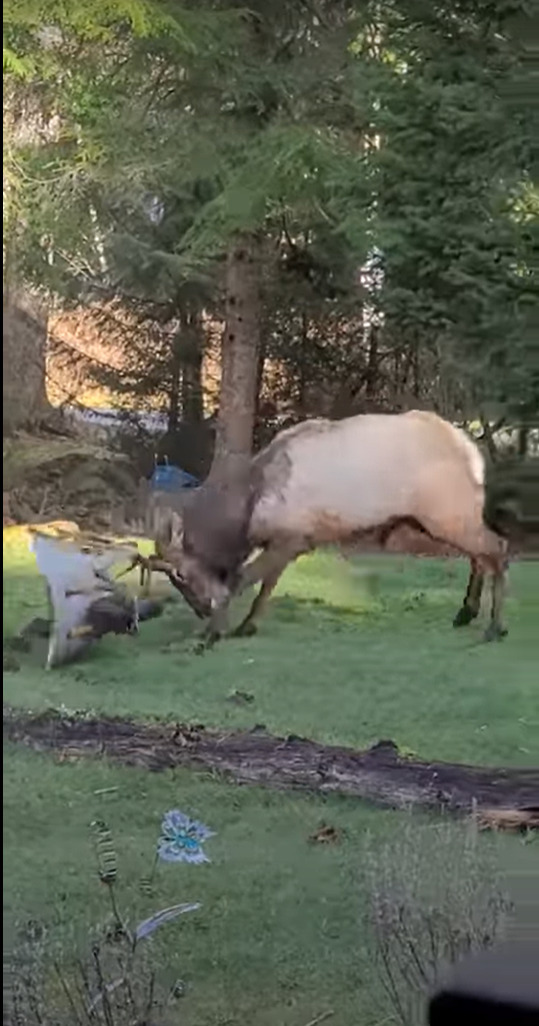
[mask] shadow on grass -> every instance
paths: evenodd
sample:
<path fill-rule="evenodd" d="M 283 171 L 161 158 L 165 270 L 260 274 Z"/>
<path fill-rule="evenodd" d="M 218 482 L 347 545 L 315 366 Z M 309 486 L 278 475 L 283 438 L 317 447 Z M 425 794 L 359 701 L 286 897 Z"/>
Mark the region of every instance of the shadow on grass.
<path fill-rule="evenodd" d="M 365 596 L 363 601 L 358 601 L 347 604 L 328 601 L 318 597 L 310 598 L 285 594 L 272 599 L 267 616 L 280 623 L 307 621 L 308 616 L 336 623 L 344 622 L 344 626 L 356 625 L 368 619 L 371 623 L 377 620 L 384 620 L 388 617 L 401 617 L 411 613 L 423 616 L 427 619 L 440 619 L 440 607 L 447 609 L 447 621 L 450 625 L 458 607 L 458 601 L 452 602 L 445 591 L 433 589 L 410 591 L 386 595 L 379 594 L 381 589 L 377 586 L 372 589 L 369 597 Z"/>

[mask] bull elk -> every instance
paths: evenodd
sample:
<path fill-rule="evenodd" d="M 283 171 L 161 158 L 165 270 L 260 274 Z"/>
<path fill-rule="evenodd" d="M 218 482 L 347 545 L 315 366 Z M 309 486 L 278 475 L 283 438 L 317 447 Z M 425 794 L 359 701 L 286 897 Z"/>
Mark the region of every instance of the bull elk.
<path fill-rule="evenodd" d="M 299 556 L 323 545 L 349 545 L 366 537 L 383 547 L 392 532 L 404 523 L 469 557 L 471 570 L 465 598 L 453 622 L 455 627 L 468 624 L 478 615 L 485 574 L 492 575 L 491 617 L 484 639 L 501 638 L 506 632 L 501 621 L 509 545 L 500 532 L 488 526 L 484 519 L 485 469 L 483 457 L 477 445 L 462 431 L 431 412 L 413 411 L 396 415 L 361 415 L 339 421 L 309 420 L 279 433 L 272 442 L 246 465 L 242 474 L 220 486 L 207 481 L 181 516 L 172 514 L 147 566 L 164 571 L 201 618 L 209 618 L 206 640 L 213 641 L 226 630 L 230 600 L 252 584 L 262 584 L 249 612 L 234 634 L 254 634 L 256 623 L 285 567 Z"/>

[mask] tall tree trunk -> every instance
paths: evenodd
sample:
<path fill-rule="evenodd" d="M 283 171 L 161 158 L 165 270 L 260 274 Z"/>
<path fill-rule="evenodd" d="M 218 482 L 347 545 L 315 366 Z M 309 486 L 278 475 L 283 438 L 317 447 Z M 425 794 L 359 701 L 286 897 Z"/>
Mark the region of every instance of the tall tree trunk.
<path fill-rule="evenodd" d="M 203 327 L 199 311 L 190 314 L 187 318 L 184 330 L 184 343 L 182 355 L 182 419 L 190 424 L 196 425 L 202 423 L 204 414 L 203 403 L 203 391 L 202 374 L 204 347 Z"/>
<path fill-rule="evenodd" d="M 221 386 L 214 458 L 209 477 L 211 481 L 232 475 L 237 467 L 242 468 L 251 453 L 256 409 L 260 339 L 261 298 L 260 293 L 261 263 L 261 241 L 254 235 L 244 234 L 236 239 L 229 250 L 226 269 L 226 319 L 221 348 Z"/>
<path fill-rule="evenodd" d="M 307 368 L 306 363 L 308 356 L 309 339 L 308 334 L 309 323 L 307 314 L 304 310 L 300 315 L 301 319 L 301 325 L 300 362 L 298 378 L 297 399 L 297 408 L 300 418 L 304 420 L 307 415 L 306 407 L 307 393 Z"/>
<path fill-rule="evenodd" d="M 172 435 L 178 428 L 180 409 L 180 395 L 182 376 L 182 326 L 180 325 L 174 336 L 172 346 L 171 369 L 167 422 L 167 432 Z"/>
<path fill-rule="evenodd" d="M 375 398 L 378 375 L 378 366 L 379 358 L 378 354 L 379 332 L 379 324 L 370 322 L 369 342 L 365 383 L 366 381 L 365 395 L 367 400 L 371 401 Z"/>
<path fill-rule="evenodd" d="M 8 435 L 20 428 L 33 426 L 45 420 L 51 411 L 46 389 L 46 354 L 48 317 L 46 308 L 35 295 L 26 289 L 10 287 L 4 290 L 3 305 L 3 435 Z"/>
<path fill-rule="evenodd" d="M 48 328 L 48 311 L 46 303 L 24 283 L 24 277 L 19 266 L 18 239 L 20 214 L 13 196 L 9 173 L 4 173 L 3 184 L 3 431 L 5 436 L 20 428 L 34 426 L 51 416 L 52 408 L 47 398 L 46 379 L 46 359 Z M 16 85 L 8 85 L 4 91 L 3 124 L 4 137 L 7 142 L 7 168 L 13 173 L 14 165 L 11 160 L 19 145 L 40 145 L 43 138 L 54 138 L 54 121 L 41 109 L 41 90 L 35 90 L 21 80 Z M 16 177 L 21 175 L 17 168 Z"/>
<path fill-rule="evenodd" d="M 527 455 L 528 447 L 529 428 L 526 426 L 521 426 L 518 431 L 518 435 L 517 450 L 519 456 L 523 457 Z"/>
<path fill-rule="evenodd" d="M 265 422 L 264 409 L 265 405 L 263 393 L 264 378 L 266 358 L 266 348 L 264 334 L 262 330 L 262 336 L 258 354 L 257 367 L 256 398 L 255 426 L 253 436 L 253 442 L 255 449 L 264 444 L 265 434 Z"/>

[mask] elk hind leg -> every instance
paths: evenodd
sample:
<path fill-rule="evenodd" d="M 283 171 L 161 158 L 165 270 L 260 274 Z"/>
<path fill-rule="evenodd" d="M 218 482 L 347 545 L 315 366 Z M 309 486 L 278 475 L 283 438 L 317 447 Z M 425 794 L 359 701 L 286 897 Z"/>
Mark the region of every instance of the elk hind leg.
<path fill-rule="evenodd" d="M 485 632 L 484 637 L 485 641 L 501 640 L 508 632 L 503 623 L 502 618 L 502 614 L 505 596 L 507 579 L 507 561 L 505 560 L 495 566 L 492 575 L 492 591 L 491 616 L 489 624 Z"/>
<path fill-rule="evenodd" d="M 448 516 L 445 521 L 436 517 L 422 517 L 422 526 L 436 539 L 448 543 L 462 552 L 468 554 L 471 560 L 472 570 L 464 605 L 465 613 L 459 612 L 456 618 L 455 626 L 468 622 L 469 614 L 477 609 L 480 598 L 480 588 L 486 571 L 492 574 L 492 600 L 490 624 L 485 634 L 485 640 L 491 640 L 505 636 L 506 632 L 501 619 L 504 602 L 507 565 L 507 542 L 500 536 L 486 527 L 480 514 L 464 516 L 456 509 L 453 516 Z"/>
<path fill-rule="evenodd" d="M 484 582 L 484 573 L 476 560 L 472 559 L 469 580 L 464 600 L 453 621 L 453 627 L 458 627 L 467 625 L 478 616 L 480 609 L 480 605 Z"/>

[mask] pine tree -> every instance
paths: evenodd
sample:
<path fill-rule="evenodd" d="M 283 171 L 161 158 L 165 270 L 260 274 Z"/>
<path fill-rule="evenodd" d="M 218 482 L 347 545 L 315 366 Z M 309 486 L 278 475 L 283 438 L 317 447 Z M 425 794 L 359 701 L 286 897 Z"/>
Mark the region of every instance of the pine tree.
<path fill-rule="evenodd" d="M 34 4 L 27 2 L 8 6 L 8 62 L 38 69 L 43 102 L 53 104 L 62 130 L 50 145 L 19 150 L 16 164 L 24 169 L 23 230 L 19 243 L 25 275 L 70 298 L 118 298 L 147 323 L 182 326 L 162 349 L 141 343 L 131 362 L 132 378 L 118 387 L 155 389 L 165 381 L 172 424 L 182 405 L 177 395 L 189 377 L 187 353 L 201 310 L 228 315 L 222 350 L 223 379 L 218 456 L 249 451 L 264 358 L 278 359 L 285 370 L 283 388 L 299 409 L 311 410 L 305 399 L 334 374 L 344 377 L 340 409 L 356 399 L 399 405 L 406 393 L 451 415 L 481 410 L 489 400 L 534 404 L 528 369 L 534 346 L 520 347 L 521 310 L 535 306 L 531 261 L 534 193 L 530 191 L 529 124 L 508 117 L 503 98 L 519 70 L 507 17 L 523 5 L 495 0 L 407 0 L 403 3 L 320 3 L 315 9 L 296 0 L 246 9 L 228 0 L 187 7 L 96 1 L 81 13 L 56 13 L 60 31 L 45 48 L 36 42 Z M 383 273 L 383 285 L 358 286 L 358 271 L 370 253 Z M 371 328 L 362 316 L 362 302 L 376 306 L 380 322 Z M 244 276 L 240 266 L 247 252 L 252 273 Z"/>
<path fill-rule="evenodd" d="M 305 231 L 313 220 L 340 223 L 340 183 L 351 170 L 356 178 L 362 166 L 357 147 L 359 124 L 347 120 L 345 83 L 351 61 L 345 47 L 356 29 L 346 4 L 323 5 L 318 14 L 299 3 L 281 3 L 268 11 L 265 4 L 246 12 L 232 3 L 200 5 L 196 12 L 180 11 L 173 26 L 169 20 L 164 31 L 154 24 L 145 39 L 110 29 L 110 48 L 97 73 L 97 48 L 86 37 L 75 67 L 63 40 L 66 72 L 57 91 L 64 122 L 77 125 L 77 139 L 64 155 L 55 151 L 63 208 L 61 223 L 55 224 L 53 271 L 41 261 L 40 274 L 65 291 L 73 277 L 72 264 L 79 267 L 78 281 L 99 279 L 99 264 L 105 265 L 109 286 L 126 291 L 134 285 L 137 299 L 144 291 L 134 279 L 137 271 L 166 302 L 192 279 L 194 272 L 204 264 L 217 289 L 222 286 L 230 323 L 223 334 L 223 401 L 220 408 L 220 453 L 239 446 L 248 451 L 252 435 L 258 360 L 256 307 L 262 283 L 251 274 L 252 295 L 242 294 L 246 317 L 233 310 L 238 284 L 245 281 L 235 264 L 240 254 L 253 249 L 253 240 L 260 240 L 261 255 L 253 259 L 253 268 L 262 268 L 281 229 L 283 214 Z M 197 197 L 190 210 L 192 224 L 179 227 L 174 245 L 160 249 L 137 222 L 145 199 L 154 195 L 166 211 L 184 193 Z M 43 227 L 53 205 L 58 210 L 58 180 L 54 191 L 42 189 L 36 226 Z M 228 367 L 242 367 L 243 394 L 227 387 Z M 245 426 L 240 430 L 235 423 L 240 407 Z M 75 233 L 87 243 L 75 246 Z"/>
<path fill-rule="evenodd" d="M 510 118 L 502 98 L 518 71 L 515 48 L 508 27 L 508 4 L 495 2 L 479 4 L 464 1 L 456 5 L 443 2 L 384 4 L 375 55 L 364 46 L 364 55 L 371 65 L 373 82 L 373 134 L 375 138 L 376 234 L 382 255 L 384 285 L 380 299 L 385 319 L 385 337 L 418 399 L 426 383 L 421 380 L 422 363 L 442 377 L 444 388 L 438 402 L 445 414 L 466 416 L 494 399 L 508 399 L 508 390 L 518 390 L 519 338 L 523 323 L 520 307 L 528 290 L 526 265 L 530 249 L 517 210 L 527 187 L 529 129 L 522 118 Z"/>

